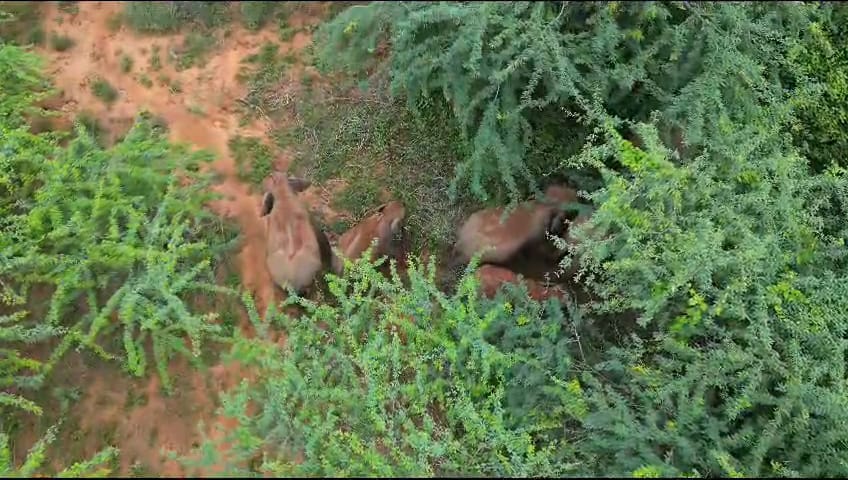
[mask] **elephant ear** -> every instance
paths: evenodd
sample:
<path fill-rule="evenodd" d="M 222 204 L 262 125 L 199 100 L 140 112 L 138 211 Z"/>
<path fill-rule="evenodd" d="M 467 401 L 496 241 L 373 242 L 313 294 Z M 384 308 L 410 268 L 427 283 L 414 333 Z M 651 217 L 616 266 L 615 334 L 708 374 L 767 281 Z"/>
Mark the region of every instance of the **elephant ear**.
<path fill-rule="evenodd" d="M 299 193 L 307 189 L 312 184 L 309 180 L 296 177 L 290 177 L 287 179 L 290 189 L 295 193 Z"/>
<path fill-rule="evenodd" d="M 398 217 L 398 218 L 393 219 L 390 225 L 390 227 L 392 234 L 395 234 L 399 231 L 401 226 L 402 218 Z"/>
<path fill-rule="evenodd" d="M 270 192 L 266 192 L 263 197 L 261 206 L 260 211 L 260 217 L 263 217 L 269 214 L 273 208 L 275 200 L 274 195 Z"/>

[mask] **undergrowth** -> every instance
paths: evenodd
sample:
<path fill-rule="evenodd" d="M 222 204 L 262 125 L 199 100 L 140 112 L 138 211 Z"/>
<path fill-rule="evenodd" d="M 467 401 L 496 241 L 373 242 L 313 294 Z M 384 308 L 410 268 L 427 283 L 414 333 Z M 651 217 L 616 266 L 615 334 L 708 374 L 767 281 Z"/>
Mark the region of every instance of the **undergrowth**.
<path fill-rule="evenodd" d="M 448 110 L 439 102 L 425 103 L 417 115 L 406 110 L 402 102 L 377 94 L 362 94 L 322 88 L 316 85 L 299 94 L 295 106 L 297 120 L 295 127 L 277 131 L 277 143 L 282 147 L 294 147 L 295 159 L 292 168 L 319 182 L 335 179 L 343 181 L 344 187 L 333 199 L 334 208 L 349 212 L 356 220 L 380 204 L 383 188 L 393 198 L 403 202 L 407 209 L 407 225 L 415 252 L 422 248 L 439 249 L 452 243 L 458 223 L 471 207 L 469 202 L 449 202 L 448 192 L 452 177 L 452 164 L 463 155 L 464 145 Z"/>
<path fill-rule="evenodd" d="M 36 195 L 53 187 L 45 173 L 51 168 L 66 168 L 55 163 L 60 137 L 51 133 L 33 134 L 27 123 L 27 117 L 36 118 L 47 114 L 32 105 L 55 94 L 44 79 L 41 59 L 19 48 L 0 43 L 0 137 L 0 223 L 0 345 L 0 466 L 0 477 L 31 477 L 48 469 L 45 452 L 49 444 L 55 441 L 58 425 L 54 425 L 33 445 L 25 459 L 19 460 L 12 455 L 10 434 L 14 429 L 15 413 L 42 416 L 42 407 L 29 398 L 30 394 L 42 386 L 46 376 L 76 336 L 69 324 L 80 313 L 70 316 L 70 322 L 49 321 L 41 315 L 45 310 L 44 285 L 34 288 L 39 268 L 43 279 L 60 274 L 62 262 L 71 266 L 75 261 L 53 255 L 39 256 L 34 250 L 40 244 L 73 242 L 77 232 L 65 230 L 41 232 L 35 236 L 27 236 L 33 218 L 29 215 L 40 206 L 47 209 L 41 211 L 56 220 L 63 215 L 62 207 L 56 204 L 37 205 Z M 108 476 L 118 451 L 113 448 L 106 448 L 86 461 L 76 463 L 59 473 L 60 477 Z M 26 355 L 34 346 L 52 341 L 62 342 L 47 358 L 35 359 Z"/>
<path fill-rule="evenodd" d="M 105 79 L 97 77 L 92 83 L 91 86 L 92 93 L 105 103 L 110 104 L 115 102 L 118 97 L 118 91 Z"/>
<path fill-rule="evenodd" d="M 528 300 L 526 290 L 516 289 L 493 301 L 480 300 L 474 275 L 467 275 L 455 295 L 447 296 L 434 285 L 435 264 L 411 263 L 408 286 L 395 274 L 388 280 L 371 264 L 362 260 L 350 265 L 352 273 L 344 279 L 329 276 L 330 301 L 321 305 L 293 297 L 286 303 L 302 307 L 308 322 L 271 309 L 262 321 L 249 296 L 245 298 L 248 312 L 258 334 L 252 340 L 240 336 L 228 357 L 230 361 L 246 362 L 257 369 L 257 382 L 246 382 L 224 395 L 221 413 L 239 422 L 222 440 L 234 446 L 226 454 L 215 448 L 221 444 L 209 439 L 182 461 L 187 467 L 224 466 L 225 473 L 236 476 L 379 477 L 458 476 L 562 476 L 574 467 L 558 461 L 570 446 L 554 438 L 565 420 L 586 415 L 578 381 L 562 377 L 560 385 L 553 381 L 542 396 L 557 401 L 558 407 L 545 412 L 525 411 L 511 399 L 541 378 L 559 375 L 563 367 L 549 369 L 558 362 L 569 365 L 566 343 L 560 339 L 557 352 L 548 351 L 545 361 L 535 358 L 536 352 L 526 348 L 524 335 L 538 336 L 547 341 L 558 339 L 563 319 L 555 304 L 540 305 Z M 271 328 L 284 328 L 288 335 L 284 350 L 266 339 Z M 511 338 L 505 342 L 497 331 L 510 328 Z M 248 403 L 260 407 L 249 412 Z"/>
<path fill-rule="evenodd" d="M 42 10 L 43 4 L 39 2 L 2 1 L 0 5 L 0 41 L 11 43 L 15 45 L 39 45 L 43 43 L 46 37 L 42 23 Z"/>
<path fill-rule="evenodd" d="M 209 28 L 220 27 L 231 20 L 231 10 L 229 2 L 217 2 L 199 1 L 195 2 L 179 1 L 153 1 L 149 2 L 131 1 L 126 3 L 123 15 L 124 22 L 136 31 L 142 32 L 165 33 L 177 31 L 186 26 L 192 26 Z"/>
<path fill-rule="evenodd" d="M 149 352 L 166 388 L 171 386 L 167 370 L 169 359 L 178 352 L 196 359 L 202 342 L 218 332 L 214 314 L 196 311 L 190 304 L 194 295 L 229 291 L 216 287 L 212 269 L 232 240 L 232 232 L 203 207 L 213 196 L 206 189 L 213 177 L 199 173 L 199 165 L 211 159 L 207 153 L 191 153 L 185 147 L 169 144 L 154 119 L 145 113 L 120 143 L 105 150 L 85 128 L 85 119 L 77 123 L 76 136 L 63 148 L 53 134 L 34 135 L 27 130 L 21 112 L 48 93 L 38 95 L 32 92 L 43 87 L 37 60 L 11 47 L 0 47 L 0 63 L 14 61 L 16 78 L 4 78 L 12 87 L 0 93 L 0 118 L 3 122 L 2 139 L 6 148 L 0 152 L 0 178 L 6 189 L 0 205 L 0 276 L 6 297 L 31 300 L 31 295 L 43 295 L 37 315 L 18 300 L 15 317 L 34 315 L 41 332 L 62 331 L 63 341 L 41 372 L 46 373 L 68 347 L 79 343 L 106 359 L 119 359 L 130 374 L 143 375 L 147 369 Z M 120 338 L 116 348 L 108 339 Z"/>
<path fill-rule="evenodd" d="M 191 32 L 185 36 L 182 45 L 173 51 L 171 57 L 175 64 L 176 70 L 179 71 L 196 66 L 202 66 L 206 61 L 209 54 L 217 45 L 218 41 L 213 33 L 208 33 Z"/>
<path fill-rule="evenodd" d="M 292 92 L 288 89 L 292 81 L 287 72 L 296 59 L 290 54 L 281 54 L 277 43 L 268 42 L 262 46 L 258 53 L 248 56 L 242 61 L 243 65 L 238 75 L 238 79 L 247 86 L 247 94 L 240 101 L 244 114 L 248 118 L 259 116 L 274 118 L 292 101 Z"/>
<path fill-rule="evenodd" d="M 245 137 L 237 135 L 231 138 L 228 144 L 230 152 L 236 162 L 238 175 L 241 180 L 256 187 L 261 187 L 263 180 L 271 173 L 273 166 L 273 152 L 270 146 L 263 143 L 261 139 L 253 137 Z"/>
<path fill-rule="evenodd" d="M 75 45 L 75 41 L 70 37 L 66 35 L 58 34 L 53 33 L 50 38 L 50 44 L 53 49 L 57 51 L 62 52 L 67 50 L 71 48 Z"/>

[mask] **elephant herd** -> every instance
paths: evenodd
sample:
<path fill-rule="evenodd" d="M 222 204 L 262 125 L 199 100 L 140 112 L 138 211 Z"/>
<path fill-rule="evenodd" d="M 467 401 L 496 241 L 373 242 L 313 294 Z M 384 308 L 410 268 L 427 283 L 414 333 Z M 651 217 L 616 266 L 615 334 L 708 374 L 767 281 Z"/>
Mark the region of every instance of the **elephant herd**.
<path fill-rule="evenodd" d="M 335 252 L 331 249 L 327 237 L 316 224 L 304 203 L 298 198 L 298 194 L 309 186 L 309 182 L 274 171 L 268 181 L 268 187 L 263 196 L 260 213 L 266 223 L 267 241 L 266 264 L 274 282 L 284 290 L 290 288 L 301 293 L 310 287 L 318 274 L 327 267 L 340 276 L 344 271 L 344 259 L 356 260 L 375 242 L 371 253 L 373 261 L 393 251 L 393 239 L 403 226 L 407 210 L 401 202 L 391 201 L 382 205 L 339 238 Z M 581 214 L 575 219 L 568 219 L 563 205 L 577 201 L 576 191 L 563 186 L 553 185 L 547 188 L 544 199 L 523 202 L 504 218 L 504 206 L 480 210 L 470 215 L 460 228 L 453 251 L 453 264 L 468 263 L 475 255 L 479 255 L 481 266 L 476 273 L 484 295 L 492 297 L 503 283 L 515 283 L 520 280 L 516 273 L 503 266 L 520 252 L 530 249 L 534 255 L 545 255 L 544 248 L 550 246 L 546 239 L 546 233 L 563 237 L 568 243 L 573 241 L 568 234 L 568 225 L 585 222 L 589 216 Z M 530 296 L 537 300 L 555 297 L 565 300 L 565 293 L 557 287 L 548 288 L 533 280 L 523 279 Z M 558 261 L 557 251 L 551 261 Z"/>

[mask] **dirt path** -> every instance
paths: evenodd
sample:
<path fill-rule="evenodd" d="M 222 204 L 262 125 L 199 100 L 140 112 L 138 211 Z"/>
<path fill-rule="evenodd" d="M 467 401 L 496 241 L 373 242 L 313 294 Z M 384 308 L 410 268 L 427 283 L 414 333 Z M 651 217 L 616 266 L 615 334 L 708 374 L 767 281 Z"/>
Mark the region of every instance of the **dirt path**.
<path fill-rule="evenodd" d="M 267 41 L 275 41 L 283 52 L 300 50 L 312 41 L 307 33 L 299 32 L 288 43 L 279 42 L 275 30 L 249 32 L 234 23 L 229 35 L 203 66 L 176 71 L 167 58 L 170 46 L 181 44 L 182 35 L 157 36 L 137 35 L 124 26 L 115 33 L 108 28 L 109 19 L 123 9 L 123 2 L 78 2 L 79 12 L 73 16 L 60 12 L 55 2 L 45 8 L 45 29 L 49 35 L 54 32 L 72 37 L 76 44 L 64 53 L 45 48 L 38 51 L 49 60 L 48 75 L 62 92 L 61 108 L 71 118 L 83 111 L 90 112 L 106 130 L 109 138 L 113 139 L 127 132 L 139 110 L 146 109 L 167 123 L 171 139 L 213 152 L 217 159 L 211 167 L 222 174 L 223 181 L 214 188 L 225 197 L 211 206 L 220 215 L 235 219 L 241 228 L 243 243 L 238 254 L 237 263 L 243 285 L 253 293 L 260 312 L 279 294 L 274 288 L 264 263 L 264 226 L 258 217 L 260 197 L 237 179 L 235 165 L 227 146 L 229 138 L 236 134 L 264 137 L 269 126 L 261 122 L 239 127 L 240 118 L 234 107 L 245 91 L 236 79 L 241 60 L 254 53 Z M 70 413 L 77 420 L 82 451 L 66 446 L 59 449 L 58 455 L 90 455 L 104 446 L 104 436 L 121 449 L 121 475 L 127 475 L 139 469 L 148 475 L 179 476 L 184 473 L 179 465 L 162 457 L 162 448 L 184 454 L 199 440 L 197 423 L 202 420 L 208 428 L 216 423 L 228 424 L 227 420 L 215 417 L 218 392 L 237 384 L 247 374 L 231 367 L 215 366 L 205 375 L 179 362 L 172 369 L 180 393 L 170 397 L 162 397 L 158 379 L 153 373 L 145 382 L 133 381 L 114 369 L 87 366 L 80 364 L 65 366 L 67 375 L 78 375 L 71 384 L 77 384 L 82 393 Z M 92 94 L 91 84 L 98 77 L 105 79 L 119 91 L 119 98 L 110 106 Z M 182 93 L 176 94 L 156 80 L 163 74 L 182 85 Z M 152 71 L 148 60 L 155 45 L 159 45 L 162 70 Z M 289 20 L 293 26 L 313 21 L 296 11 Z M 120 58 L 125 55 L 132 57 L 134 65 L 129 74 L 123 71 Z M 143 86 L 138 80 L 143 73 L 154 80 L 152 87 Z M 288 159 L 284 156 L 277 161 L 278 168 L 288 168 Z M 56 459 L 66 465 L 80 457 Z M 135 403 L 133 396 L 145 399 Z"/>

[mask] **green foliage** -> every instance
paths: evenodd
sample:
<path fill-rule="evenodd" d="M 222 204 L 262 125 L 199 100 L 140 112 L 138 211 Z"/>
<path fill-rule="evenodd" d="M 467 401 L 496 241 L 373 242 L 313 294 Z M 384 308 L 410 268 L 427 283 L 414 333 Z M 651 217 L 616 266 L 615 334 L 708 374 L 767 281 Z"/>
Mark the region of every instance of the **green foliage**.
<path fill-rule="evenodd" d="M 162 65 L 161 62 L 161 58 L 159 54 L 161 47 L 158 45 L 153 45 L 151 51 L 151 55 L 149 59 L 149 65 L 151 70 L 156 71 L 161 70 Z"/>
<path fill-rule="evenodd" d="M 683 139 L 690 149 L 721 141 L 724 121 L 746 122 L 756 105 L 783 99 L 782 86 L 772 78 L 781 69 L 789 41 L 805 24 L 810 7 L 801 6 L 727 3 L 589 2 L 532 2 L 402 3 L 377 2 L 347 9 L 317 32 L 318 57 L 322 66 L 357 73 L 374 68 L 386 39 L 391 48 L 392 91 L 407 96 L 412 108 L 419 98 L 438 94 L 448 99 L 472 147 L 469 157 L 457 165 L 455 187 L 467 185 L 476 196 L 484 200 L 501 184 L 512 199 L 520 198 L 552 166 L 527 164 L 527 146 L 538 131 L 536 111 L 544 109 L 579 118 L 598 101 L 614 115 L 645 122 L 656 111 L 667 144 L 675 143 L 673 132 L 683 128 Z M 584 142 L 580 122 L 572 121 L 569 135 L 578 146 Z"/>
<path fill-rule="evenodd" d="M 243 181 L 251 184 L 256 187 L 261 187 L 263 180 L 272 172 L 274 159 L 272 149 L 258 138 L 254 137 L 245 137 L 238 135 L 233 137 L 229 140 L 228 145 L 231 154 L 236 163 L 239 178 Z"/>
<path fill-rule="evenodd" d="M 91 136 L 91 137 L 99 146 L 105 146 L 106 132 L 96 116 L 91 112 L 87 110 L 83 110 L 76 116 L 75 121 L 81 125 L 85 133 Z"/>
<path fill-rule="evenodd" d="M 107 26 L 110 31 L 114 33 L 120 30 L 124 20 L 123 15 L 119 13 L 112 14 L 107 20 Z"/>
<path fill-rule="evenodd" d="M 214 28 L 222 25 L 230 20 L 230 7 L 229 2 L 187 1 L 153 1 L 149 2 L 131 1 L 126 4 L 124 12 L 124 18 L 127 24 L 136 31 L 145 32 L 164 33 L 177 31 L 187 25 L 198 25 L 208 28 Z"/>
<path fill-rule="evenodd" d="M 11 128 L 20 127 L 25 121 L 25 115 L 40 112 L 33 104 L 50 96 L 52 92 L 42 75 L 43 62 L 40 58 L 30 54 L 18 47 L 0 44 L 0 84 L 4 85 L 0 96 L 0 125 Z"/>
<path fill-rule="evenodd" d="M 814 94 L 799 97 L 794 101 L 799 116 L 792 129 L 797 143 L 818 171 L 828 168 L 831 164 L 846 165 L 844 153 L 848 147 L 848 109 L 844 108 L 848 100 L 848 55 L 842 47 L 848 39 L 848 12 L 841 4 L 822 4 L 817 21 L 810 23 L 804 41 L 793 49 L 788 68 L 794 75 L 819 86 L 820 90 Z"/>
<path fill-rule="evenodd" d="M 56 439 L 57 428 L 55 426 L 50 428 L 44 436 L 32 447 L 23 463 L 19 467 L 13 464 L 13 457 L 9 445 L 9 438 L 4 434 L 0 433 L 0 474 L 5 478 L 31 478 L 43 467 L 46 459 L 46 450 Z M 79 462 L 55 474 L 55 478 L 106 478 L 111 477 L 113 464 L 119 452 L 114 448 L 106 448 L 96 454 L 86 461 Z"/>
<path fill-rule="evenodd" d="M 592 310 L 620 315 L 628 311 L 640 312 L 638 336 L 609 346 L 607 358 L 583 377 L 590 412 L 580 450 L 592 460 L 591 473 L 619 476 L 647 467 L 667 477 L 693 473 L 710 476 L 762 475 L 841 476 L 848 474 L 848 464 L 841 460 L 848 437 L 838 425 L 848 420 L 848 378 L 843 367 L 848 344 L 844 319 L 848 309 L 844 278 L 844 237 L 827 234 L 828 219 L 821 214 L 840 205 L 825 199 L 848 188 L 844 173 L 810 177 L 804 161 L 791 151 L 781 133 L 788 119 L 784 114 L 768 125 L 754 123 L 726 134 L 725 143 L 738 145 L 735 151 L 714 150 L 678 167 L 660 143 L 654 128 L 637 127 L 645 149 L 638 149 L 609 129 L 606 144 L 585 152 L 584 161 L 595 162 L 612 153 L 627 171 L 604 170 L 606 186 L 591 196 L 598 208 L 591 222 L 578 230 L 583 273 L 601 300 Z"/>
<path fill-rule="evenodd" d="M 516 416 L 501 405 L 525 387 L 517 372 L 536 370 L 540 362 L 518 347 L 504 352 L 484 337 L 494 326 L 524 324 L 528 317 L 546 325 L 533 331 L 558 331 L 562 316 L 542 317 L 542 312 L 557 312 L 527 301 L 526 292 L 509 297 L 517 303 L 480 301 L 474 276 L 467 276 L 454 296 L 446 296 L 434 285 L 435 265 L 410 264 L 408 287 L 396 275 L 389 281 L 365 260 L 350 266 L 353 274 L 344 279 L 329 276 L 329 288 L 334 298 L 330 304 L 318 305 L 305 300 L 289 300 L 305 309 L 304 318 L 296 319 L 272 310 L 262 322 L 247 297 L 248 311 L 259 333 L 254 340 L 239 338 L 231 353 L 232 359 L 256 367 L 259 381 L 251 385 L 247 381 L 223 398 L 223 414 L 239 420 L 239 425 L 225 441 L 234 442 L 234 451 L 224 461 L 230 475 L 269 474 L 276 476 L 441 476 L 470 475 L 503 476 L 558 476 L 570 471 L 572 466 L 559 460 L 569 446 L 549 437 L 559 429 L 551 415 Z M 557 389 L 564 417 L 582 412 L 579 389 L 562 377 L 563 388 Z M 194 466 L 222 463 L 209 440 L 185 463 Z M 279 346 L 264 339 L 270 326 L 278 321 L 288 337 L 282 355 Z M 263 462 L 251 473 L 242 464 L 262 451 Z M 260 408 L 252 414 L 245 410 L 249 401 Z M 555 375 L 540 369 L 541 376 Z"/>
<path fill-rule="evenodd" d="M 2 1 L 0 5 L 0 42 L 6 42 L 18 45 L 41 45 L 45 39 L 41 16 L 42 2 L 28 2 Z"/>
<path fill-rule="evenodd" d="M 202 66 L 205 62 L 208 55 L 217 45 L 217 40 L 213 34 L 207 33 L 192 32 L 186 35 L 180 48 L 173 52 L 177 71 L 185 70 L 194 66 Z"/>
<path fill-rule="evenodd" d="M 53 49 L 57 51 L 62 52 L 67 50 L 71 48 L 75 45 L 75 41 L 71 37 L 53 33 L 50 38 L 50 44 Z"/>
<path fill-rule="evenodd" d="M 118 92 L 105 78 L 96 78 L 91 85 L 92 93 L 104 102 L 110 104 L 116 101 L 118 96 Z"/>
<path fill-rule="evenodd" d="M 41 63 L 38 58 L 16 47 L 0 44 L 0 79 L 4 86 L 0 93 L 0 214 L 0 316 L 0 415 L 5 421 L 14 409 L 37 415 L 43 414 L 41 407 L 19 393 L 40 386 L 51 364 L 59 359 L 67 345 L 60 346 L 46 362 L 22 356 L 18 348 L 25 347 L 67 334 L 67 329 L 55 323 L 45 322 L 36 311 L 40 307 L 28 298 L 29 285 L 18 280 L 12 272 L 18 259 L 16 252 L 26 241 L 17 235 L 23 226 L 18 223 L 31 208 L 36 192 L 46 187 L 41 173 L 57 152 L 56 139 L 48 135 L 35 135 L 30 133 L 24 114 L 39 113 L 31 105 L 51 93 L 42 78 Z M 55 440 L 56 428 L 52 427 L 33 447 L 20 465 L 16 465 L 9 445 L 10 439 L 6 432 L 0 433 L 0 476 L 14 478 L 31 476 L 44 466 L 46 447 Z M 59 473 L 58 477 L 109 476 L 110 470 L 101 468 L 113 460 L 118 452 L 112 448 L 107 448 L 86 461 L 78 463 Z"/>
<path fill-rule="evenodd" d="M 38 415 L 42 413 L 41 407 L 14 391 L 25 389 L 32 389 L 40 386 L 43 379 L 44 363 L 33 359 L 21 357 L 19 351 L 11 346 L 16 345 L 31 345 L 62 334 L 62 330 L 53 326 L 32 322 L 28 317 L 28 313 L 24 308 L 25 299 L 4 283 L 0 283 L 2 290 L 0 300 L 5 307 L 13 309 L 12 313 L 0 315 L 0 339 L 3 345 L 0 349 L 0 373 L 3 377 L 0 381 L 0 412 L 5 412 L 10 408 L 16 408 Z"/>
<path fill-rule="evenodd" d="M 264 116 L 275 116 L 288 103 L 282 87 L 286 82 L 284 75 L 292 63 L 291 57 L 279 53 L 279 44 L 268 42 L 263 45 L 258 53 L 246 58 L 242 61 L 243 65 L 238 77 L 240 81 L 247 83 L 247 93 L 241 102 L 247 111 L 246 114 L 250 116 L 258 114 Z"/>
<path fill-rule="evenodd" d="M 79 6 L 77 1 L 59 1 L 58 6 L 59 10 L 70 15 L 74 15 L 78 14 L 79 10 Z"/>
<path fill-rule="evenodd" d="M 73 318 L 71 337 L 109 358 L 116 356 L 95 343 L 99 337 L 119 326 L 123 331 L 123 359 L 128 372 L 142 376 L 147 365 L 146 344 L 150 340 L 157 369 L 168 387 L 167 361 L 174 352 L 197 357 L 201 342 L 219 328 L 212 323 L 216 315 L 194 312 L 187 302 L 194 293 L 220 291 L 214 284 L 211 265 L 222 240 L 215 235 L 217 221 L 202 208 L 211 196 L 203 191 L 209 179 L 196 173 L 199 163 L 209 159 L 204 155 L 187 153 L 183 148 L 171 146 L 142 119 L 116 147 L 103 151 L 86 132 L 82 132 L 40 172 L 41 188 L 35 193 L 26 212 L 14 218 L 13 234 L 20 240 L 9 247 L 11 260 L 1 273 L 24 285 L 47 283 L 55 286 L 45 320 L 50 325 L 58 325 L 74 307 L 77 311 Z M 180 186 L 180 174 L 193 180 L 190 186 Z M 191 350 L 183 344 L 186 338 L 191 340 Z"/>
<path fill-rule="evenodd" d="M 0 156 L 0 252 L 16 240 L 4 234 L 14 223 L 14 216 L 22 211 L 23 206 L 39 187 L 38 174 L 40 168 L 54 152 L 54 143 L 50 137 L 31 135 L 24 115 L 38 114 L 39 110 L 32 107 L 33 103 L 46 97 L 50 92 L 41 76 L 41 62 L 35 57 L 14 46 L 0 44 L 0 81 L 5 86 L 0 93 Z M 22 408 L 33 413 L 40 413 L 40 408 L 17 392 L 39 386 L 43 378 L 44 364 L 34 359 L 22 357 L 17 347 L 46 340 L 63 332 L 58 326 L 36 322 L 27 311 L 25 293 L 7 278 L 0 276 L 0 359 L 0 412 L 5 412 L 8 407 Z M 5 270 L 9 260 L 5 253 L 0 253 L 0 270 Z"/>
<path fill-rule="evenodd" d="M 143 74 L 139 76 L 138 80 L 141 85 L 142 85 L 146 88 L 150 88 L 153 86 L 153 82 L 150 78 L 150 77 L 145 74 Z"/>
<path fill-rule="evenodd" d="M 273 17 L 276 9 L 282 4 L 278 2 L 268 1 L 241 1 L 239 5 L 243 22 L 248 29 L 253 30 L 257 30 L 264 26 L 267 21 Z"/>
<path fill-rule="evenodd" d="M 132 70 L 134 62 L 132 57 L 126 54 L 121 56 L 120 64 L 121 66 L 121 71 L 124 73 L 128 73 Z"/>
<path fill-rule="evenodd" d="M 4 188 L 0 200 L 0 279 L 7 304 L 20 305 L 38 291 L 50 293 L 36 302 L 47 305 L 43 314 L 31 318 L 22 310 L 3 317 L 4 339 L 13 342 L 39 339 L 67 329 L 64 340 L 45 367 L 19 359 L 14 351 L 4 349 L 4 375 L 18 383 L 18 370 L 29 367 L 40 373 L 50 366 L 75 342 L 88 346 L 105 358 L 122 358 L 128 371 L 138 376 L 145 372 L 149 345 L 164 384 L 168 387 L 167 361 L 175 352 L 198 357 L 201 342 L 216 332 L 215 315 L 198 312 L 191 305 L 192 295 L 223 291 L 214 285 L 213 265 L 227 244 L 218 219 L 203 209 L 212 196 L 206 190 L 212 177 L 197 172 L 200 164 L 209 160 L 208 154 L 187 152 L 185 147 L 170 145 L 150 120 L 143 115 L 122 142 L 105 151 L 78 122 L 77 136 L 63 149 L 51 135 L 32 135 L 20 115 L 39 95 L 25 89 L 43 88 L 36 59 L 14 47 L 2 46 L 0 52 L 1 70 L 13 82 L 0 96 L 2 150 L 0 154 L 0 184 Z M 116 328 L 122 329 L 120 353 L 97 342 Z M 33 328 L 22 323 L 25 319 L 38 321 Z"/>

